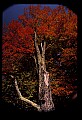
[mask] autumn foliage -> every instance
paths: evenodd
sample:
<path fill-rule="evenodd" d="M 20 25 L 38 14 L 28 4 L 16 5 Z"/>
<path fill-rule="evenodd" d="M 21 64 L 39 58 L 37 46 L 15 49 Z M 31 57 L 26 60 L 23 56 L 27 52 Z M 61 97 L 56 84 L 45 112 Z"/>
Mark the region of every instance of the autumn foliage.
<path fill-rule="evenodd" d="M 2 71 L 7 72 L 13 72 L 13 68 L 14 64 L 19 63 L 23 56 L 27 56 L 28 54 L 31 56 L 35 54 L 34 41 L 34 31 L 36 28 L 38 40 L 38 44 L 43 40 L 45 39 L 46 41 L 47 46 L 46 47 L 46 62 L 47 70 L 49 71 L 50 75 L 51 82 L 52 88 L 52 93 L 56 95 L 68 95 L 74 91 L 75 89 L 76 91 L 76 86 L 73 86 L 73 84 L 77 78 L 76 74 L 77 68 L 76 69 L 77 57 L 77 16 L 71 10 L 67 9 L 63 6 L 59 6 L 53 9 L 49 8 L 51 7 L 44 6 L 43 8 L 39 5 L 35 6 L 28 6 L 30 7 L 24 9 L 24 14 L 19 16 L 18 15 L 18 20 L 12 20 L 8 25 L 4 26 L 3 30 L 2 41 Z"/>

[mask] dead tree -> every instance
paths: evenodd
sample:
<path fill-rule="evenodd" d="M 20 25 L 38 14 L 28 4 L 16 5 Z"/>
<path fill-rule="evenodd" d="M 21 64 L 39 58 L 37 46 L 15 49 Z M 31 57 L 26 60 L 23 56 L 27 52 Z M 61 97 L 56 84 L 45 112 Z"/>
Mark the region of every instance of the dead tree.
<path fill-rule="evenodd" d="M 41 48 L 40 50 L 38 45 L 36 31 L 35 33 L 35 38 L 34 43 L 35 41 L 35 47 L 37 55 L 37 60 L 35 55 L 34 57 L 33 55 L 36 65 L 36 67 L 39 78 L 39 95 L 38 93 L 39 97 L 39 101 L 42 103 L 39 105 L 38 105 L 35 103 L 22 96 L 20 91 L 18 87 L 17 81 L 15 78 L 15 85 L 18 95 L 21 100 L 26 102 L 30 104 L 36 108 L 39 110 L 37 111 L 46 111 L 44 112 L 50 111 L 54 108 L 54 104 L 52 100 L 52 97 L 50 85 L 49 73 L 46 71 L 45 56 L 46 41 L 44 40 L 42 44 L 42 42 L 40 43 L 41 47 Z M 11 77 L 13 78 L 12 74 Z"/>
<path fill-rule="evenodd" d="M 41 52 L 38 46 L 37 40 L 37 36 L 35 31 L 35 47 L 37 52 L 37 56 L 38 60 L 37 63 L 39 67 L 38 66 L 39 80 L 39 99 L 40 101 L 44 101 L 45 102 L 41 103 L 41 110 L 45 111 L 49 111 L 53 109 L 54 108 L 54 104 L 53 104 L 51 91 L 50 84 L 49 74 L 46 70 L 45 58 L 45 54 L 46 42 L 45 40 L 39 44 L 41 44 Z"/>

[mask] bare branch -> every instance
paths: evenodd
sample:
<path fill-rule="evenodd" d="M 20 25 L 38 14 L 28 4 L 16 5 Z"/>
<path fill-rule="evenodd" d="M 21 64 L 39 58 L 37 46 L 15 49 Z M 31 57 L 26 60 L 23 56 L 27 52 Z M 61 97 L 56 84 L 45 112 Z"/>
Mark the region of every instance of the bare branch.
<path fill-rule="evenodd" d="M 22 96 L 20 91 L 18 87 L 17 80 L 15 78 L 15 85 L 18 95 L 21 100 L 26 102 L 30 104 L 36 108 L 39 110 L 37 111 L 41 111 L 40 106 L 37 104 L 33 102 Z M 13 78 L 15 77 L 11 75 L 11 78 Z"/>
<path fill-rule="evenodd" d="M 30 104 L 39 110 L 40 110 L 40 106 L 33 102 L 22 96 L 17 84 L 17 80 L 15 78 L 15 85 L 18 95 L 21 100 L 26 102 Z"/>
<path fill-rule="evenodd" d="M 35 31 L 35 46 L 37 53 L 38 63 L 40 67 L 41 61 L 41 56 L 39 48 L 37 42 L 37 36 Z"/>
<path fill-rule="evenodd" d="M 40 110 L 40 106 L 33 102 L 22 96 L 17 84 L 17 80 L 15 78 L 15 85 L 18 95 L 21 100 L 26 102 L 30 104 L 39 110 Z"/>
<path fill-rule="evenodd" d="M 46 42 L 44 40 L 44 43 L 42 51 L 42 57 L 43 69 L 44 70 L 46 71 L 45 58 L 45 54 Z"/>
<path fill-rule="evenodd" d="M 40 51 L 37 43 L 37 36 L 35 31 L 35 44 L 36 50 L 38 54 L 39 55 L 40 55 Z"/>
<path fill-rule="evenodd" d="M 43 48 L 42 43 L 41 41 L 41 47 L 43 53 Z"/>
<path fill-rule="evenodd" d="M 35 61 L 36 67 L 37 75 L 38 73 L 38 68 L 37 61 L 35 56 L 33 56 L 33 57 Z"/>
<path fill-rule="evenodd" d="M 39 110 L 37 111 L 40 111 L 40 106 L 33 102 L 29 100 L 24 97 L 19 98 L 23 101 L 24 101 L 30 104 Z"/>
<path fill-rule="evenodd" d="M 20 91 L 18 87 L 16 79 L 15 80 L 15 85 L 19 98 L 23 97 L 22 96 Z"/>
<path fill-rule="evenodd" d="M 45 51 L 46 45 L 46 41 L 44 41 L 43 52 L 44 56 L 45 55 Z"/>

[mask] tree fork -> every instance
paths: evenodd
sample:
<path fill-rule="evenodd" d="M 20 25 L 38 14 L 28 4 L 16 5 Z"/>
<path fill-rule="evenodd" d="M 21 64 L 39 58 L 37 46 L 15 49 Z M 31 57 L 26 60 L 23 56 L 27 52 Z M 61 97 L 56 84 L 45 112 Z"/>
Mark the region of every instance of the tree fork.
<path fill-rule="evenodd" d="M 45 51 L 46 43 L 44 40 L 43 43 L 41 41 L 41 53 L 40 51 L 37 43 L 37 39 L 36 32 L 35 33 L 35 46 L 37 54 L 39 67 L 39 99 L 41 102 L 40 106 L 41 104 L 41 110 L 44 111 L 49 111 L 53 109 L 54 108 L 54 104 L 53 104 L 51 91 L 50 87 L 49 74 L 46 70 L 45 59 Z M 45 102 L 42 102 L 43 101 Z"/>

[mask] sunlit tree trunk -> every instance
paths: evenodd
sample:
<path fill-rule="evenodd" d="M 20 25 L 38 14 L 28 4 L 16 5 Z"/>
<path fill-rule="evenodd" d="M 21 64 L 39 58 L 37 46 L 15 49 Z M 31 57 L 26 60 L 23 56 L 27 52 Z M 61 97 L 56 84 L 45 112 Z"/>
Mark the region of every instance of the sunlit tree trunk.
<path fill-rule="evenodd" d="M 50 83 L 49 74 L 46 70 L 45 59 L 45 50 L 46 44 L 45 39 L 42 43 L 41 41 L 41 49 L 39 49 L 37 41 L 36 31 L 35 33 L 35 46 L 37 54 L 38 61 L 37 62 L 37 63 L 39 67 L 38 66 L 39 80 L 39 99 L 41 103 L 40 106 L 41 104 L 41 110 L 44 111 L 49 111 L 53 109 L 54 108 L 54 104 L 53 104 L 51 91 L 50 87 Z"/>

